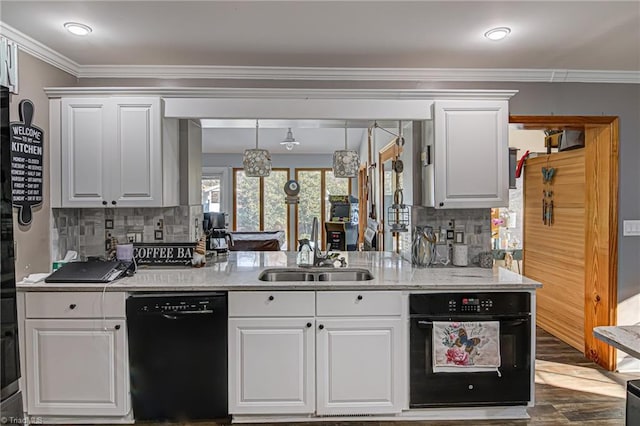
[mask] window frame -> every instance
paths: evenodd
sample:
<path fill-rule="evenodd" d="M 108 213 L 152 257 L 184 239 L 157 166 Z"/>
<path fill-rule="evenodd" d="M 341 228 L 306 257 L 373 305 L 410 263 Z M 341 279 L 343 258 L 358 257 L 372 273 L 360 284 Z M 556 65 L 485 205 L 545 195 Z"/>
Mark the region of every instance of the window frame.
<path fill-rule="evenodd" d="M 240 167 L 232 169 L 232 203 L 233 207 L 232 230 L 236 232 L 237 226 L 237 210 L 236 206 L 237 198 L 237 192 L 236 188 L 237 182 L 237 173 L 244 171 L 244 168 Z M 264 177 L 260 177 L 259 188 L 259 231 L 265 231 L 264 226 L 264 190 L 265 186 Z M 290 208 L 286 207 L 286 218 L 287 240 L 288 238 L 288 233 L 290 229 L 291 219 L 291 215 Z M 286 168 L 272 168 L 272 171 L 279 172 L 287 172 L 287 181 L 290 180 L 291 172 L 290 168 Z M 283 191 L 283 203 L 284 201 L 285 195 Z"/>
<path fill-rule="evenodd" d="M 232 205 L 232 194 L 233 190 L 230 173 L 232 169 L 228 167 L 203 166 L 200 182 L 206 179 L 220 177 L 221 181 L 220 192 L 221 190 L 220 199 L 220 206 L 221 212 L 224 212 L 228 219 L 232 217 L 235 206 Z M 204 212 L 204 205 L 203 210 Z"/>
<path fill-rule="evenodd" d="M 319 231 L 318 229 L 321 249 L 325 250 L 326 241 L 325 240 L 324 224 L 325 222 L 324 213 L 326 209 L 326 201 L 324 195 L 326 192 L 326 172 L 333 172 L 333 168 L 322 167 L 324 168 L 312 167 L 306 167 L 304 168 L 295 168 L 294 171 L 295 180 L 299 182 L 299 172 L 310 172 L 317 171 L 321 173 L 321 199 L 320 210 L 322 213 L 319 219 Z M 299 239 L 298 224 L 299 220 L 298 203 L 295 206 L 295 241 L 296 245 Z M 348 195 L 351 195 L 352 191 L 352 178 L 346 178 L 348 181 Z"/>

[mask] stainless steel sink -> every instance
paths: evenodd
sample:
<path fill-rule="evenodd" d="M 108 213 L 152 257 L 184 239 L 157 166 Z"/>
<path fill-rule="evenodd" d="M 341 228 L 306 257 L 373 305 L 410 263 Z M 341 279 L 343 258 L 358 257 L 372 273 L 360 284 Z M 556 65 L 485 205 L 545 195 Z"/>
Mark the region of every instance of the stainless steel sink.
<path fill-rule="evenodd" d="M 275 282 L 300 281 L 366 281 L 374 278 L 369 270 L 362 268 L 351 268 L 329 269 L 316 268 L 312 269 L 290 268 L 274 268 L 263 270 L 257 278 L 262 281 Z"/>
<path fill-rule="evenodd" d="M 366 281 L 371 280 L 374 278 L 370 271 L 365 269 L 355 268 L 350 269 L 338 269 L 327 271 L 317 273 L 316 280 L 319 281 Z"/>
<path fill-rule="evenodd" d="M 274 269 L 266 269 L 261 272 L 258 278 L 262 281 L 276 282 L 285 281 L 315 281 L 315 277 L 314 273 L 300 269 L 291 269 L 278 268 Z"/>

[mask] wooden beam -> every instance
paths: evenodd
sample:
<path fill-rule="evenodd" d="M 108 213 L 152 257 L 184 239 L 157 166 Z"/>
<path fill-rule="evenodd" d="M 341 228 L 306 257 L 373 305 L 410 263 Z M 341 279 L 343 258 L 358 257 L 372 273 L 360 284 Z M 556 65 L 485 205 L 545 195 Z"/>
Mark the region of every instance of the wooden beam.
<path fill-rule="evenodd" d="M 509 115 L 509 123 L 521 124 L 528 129 L 542 129 L 558 127 L 557 128 L 583 127 L 603 125 L 609 126 L 618 117 L 612 116 L 538 116 L 516 115 Z"/>

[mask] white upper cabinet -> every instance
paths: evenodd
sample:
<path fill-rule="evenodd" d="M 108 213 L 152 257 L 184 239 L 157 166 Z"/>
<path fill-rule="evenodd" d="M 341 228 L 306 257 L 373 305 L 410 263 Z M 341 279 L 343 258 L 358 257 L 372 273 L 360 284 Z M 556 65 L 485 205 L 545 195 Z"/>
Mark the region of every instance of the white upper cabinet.
<path fill-rule="evenodd" d="M 61 169 L 63 206 L 97 206 L 107 202 L 109 195 L 108 181 L 109 177 L 104 167 L 110 163 L 107 159 L 110 155 L 107 142 L 109 128 L 105 125 L 108 120 L 109 108 L 108 99 L 64 99 L 62 104 L 62 118 L 61 133 L 62 148 Z"/>
<path fill-rule="evenodd" d="M 436 100 L 434 106 L 433 139 L 434 143 L 433 186 L 433 198 L 426 197 L 425 204 L 438 208 L 483 208 L 508 206 L 508 100 Z M 424 179 L 423 183 L 427 184 L 431 179 Z M 429 165 L 425 173 L 430 174 Z"/>
<path fill-rule="evenodd" d="M 120 99 L 114 98 L 116 120 L 114 144 L 115 157 L 110 171 L 113 200 L 120 206 L 161 206 L 162 192 L 162 159 L 160 102 L 159 98 L 128 98 Z"/>
<path fill-rule="evenodd" d="M 52 161 L 52 183 L 59 172 L 61 191 L 52 188 L 52 205 L 56 208 L 55 195 L 60 193 L 60 207 L 161 207 L 173 202 L 177 197 L 163 197 L 163 142 L 160 97 L 106 97 L 102 98 L 63 98 L 60 109 L 52 108 L 51 122 L 60 119 L 60 171 L 55 171 L 56 164 Z M 57 153 L 55 136 L 52 131 L 52 160 Z M 178 157 L 172 160 L 177 170 Z M 55 116 L 58 110 L 60 118 Z"/>

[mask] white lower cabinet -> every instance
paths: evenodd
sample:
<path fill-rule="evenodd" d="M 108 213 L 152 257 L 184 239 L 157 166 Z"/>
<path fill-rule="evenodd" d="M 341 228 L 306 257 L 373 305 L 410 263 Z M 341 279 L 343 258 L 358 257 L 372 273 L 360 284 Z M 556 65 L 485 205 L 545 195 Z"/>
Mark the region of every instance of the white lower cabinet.
<path fill-rule="evenodd" d="M 313 413 L 315 405 L 314 355 L 315 351 L 314 318 L 229 318 L 229 343 L 230 353 L 234 355 L 229 358 L 229 381 L 230 385 L 229 408 L 231 413 L 247 414 L 298 413 Z"/>
<path fill-rule="evenodd" d="M 126 345 L 126 323 L 123 319 L 27 319 L 25 329 L 26 358 L 27 366 L 27 406 L 29 415 L 74 416 L 125 416 L 129 410 L 129 375 Z"/>
<path fill-rule="evenodd" d="M 100 418 L 102 422 L 115 423 L 132 420 L 131 413 L 127 335 L 124 292 L 109 292 L 104 294 L 97 292 L 27 292 L 24 298 L 24 320 L 21 324 L 24 358 L 23 376 L 25 380 L 26 415 L 41 416 L 46 423 L 78 423 L 89 424 Z"/>
<path fill-rule="evenodd" d="M 359 415 L 400 413 L 403 405 L 403 352 L 400 292 L 230 292 L 229 300 L 229 413 L 236 415 L 310 414 L 325 415 Z M 384 312 L 378 317 L 374 312 Z M 252 316 L 259 311 L 260 317 Z"/>
<path fill-rule="evenodd" d="M 375 318 L 360 319 L 346 318 L 318 318 L 317 351 L 317 414 L 321 415 L 388 414 L 401 412 L 402 406 L 401 396 L 402 392 L 401 369 L 401 319 Z"/>

